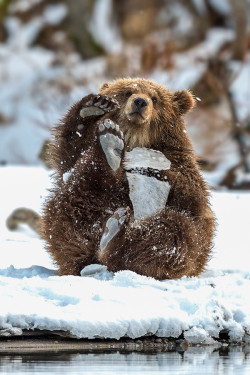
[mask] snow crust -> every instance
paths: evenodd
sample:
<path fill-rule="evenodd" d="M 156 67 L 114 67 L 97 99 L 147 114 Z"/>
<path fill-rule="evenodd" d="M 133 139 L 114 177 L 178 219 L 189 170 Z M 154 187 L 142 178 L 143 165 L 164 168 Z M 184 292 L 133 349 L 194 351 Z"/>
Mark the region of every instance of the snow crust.
<path fill-rule="evenodd" d="M 41 330 L 60 331 L 75 337 L 85 337 L 90 338 L 101 337 L 118 339 L 124 336 L 134 338 L 155 333 L 158 337 L 165 336 L 177 337 L 183 332 L 185 338 L 194 343 L 212 344 L 221 330 L 226 329 L 233 341 L 248 340 L 250 333 L 250 304 L 249 299 L 250 277 L 248 258 L 250 238 L 248 227 L 250 219 L 249 207 L 250 201 L 250 193 L 229 193 L 217 192 L 212 194 L 212 205 L 218 220 L 218 232 L 215 242 L 215 252 L 206 272 L 199 277 L 160 281 L 126 270 L 113 274 L 103 265 L 91 265 L 82 270 L 81 277 L 69 276 L 57 277 L 55 266 L 43 248 L 43 244 L 36 234 L 24 227 L 17 232 L 9 232 L 5 226 L 5 220 L 13 208 L 26 205 L 39 211 L 46 194 L 46 187 L 50 187 L 48 172 L 40 168 L 0 167 L 0 204 L 1 208 L 0 225 L 0 243 L 1 259 L 0 282 L 0 335 L 5 336 L 21 335 L 24 330 Z"/>

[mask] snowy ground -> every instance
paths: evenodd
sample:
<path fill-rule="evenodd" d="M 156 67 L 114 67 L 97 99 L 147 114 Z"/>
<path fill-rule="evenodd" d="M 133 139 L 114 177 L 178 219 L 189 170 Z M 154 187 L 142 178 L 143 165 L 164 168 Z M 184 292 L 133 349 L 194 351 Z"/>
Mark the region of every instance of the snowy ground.
<path fill-rule="evenodd" d="M 5 225 L 5 221 L 10 212 L 17 207 L 23 206 L 32 208 L 39 211 L 47 189 L 50 185 L 49 174 L 46 170 L 36 167 L 1 167 L 0 172 L 0 205 L 1 209 L 0 224 L 0 250 L 1 254 L 0 277 L 0 336 L 21 335 L 23 329 L 60 330 L 80 338 L 85 337 L 92 338 L 96 337 L 119 338 L 126 335 L 132 338 L 154 333 L 158 336 L 177 337 L 183 332 L 186 339 L 194 343 L 213 343 L 213 337 L 218 337 L 220 330 L 227 329 L 233 341 L 249 340 L 250 329 L 249 302 L 250 279 L 249 262 L 250 233 L 249 229 L 250 215 L 249 207 L 250 201 L 250 193 L 226 192 L 217 192 L 212 194 L 211 201 L 218 220 L 218 228 L 213 257 L 209 263 L 207 271 L 198 278 L 185 278 L 175 281 L 168 280 L 160 282 L 153 279 L 141 276 L 129 271 L 124 271 L 113 274 L 100 267 L 91 266 L 84 270 L 81 277 L 68 276 L 59 277 L 51 260 L 44 250 L 42 241 L 30 230 L 24 227 L 17 232 L 9 232 Z"/>

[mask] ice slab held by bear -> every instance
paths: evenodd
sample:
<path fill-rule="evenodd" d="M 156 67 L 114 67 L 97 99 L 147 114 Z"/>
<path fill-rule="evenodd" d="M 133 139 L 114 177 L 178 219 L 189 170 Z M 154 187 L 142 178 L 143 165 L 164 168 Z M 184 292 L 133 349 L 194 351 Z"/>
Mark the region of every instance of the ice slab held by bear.
<path fill-rule="evenodd" d="M 133 207 L 134 215 L 134 219 L 137 220 L 147 217 L 152 216 L 160 212 L 165 208 L 169 193 L 170 189 L 170 184 L 166 181 L 159 181 L 154 177 L 150 177 L 143 175 L 131 173 L 127 172 L 127 176 L 129 184 L 130 193 L 129 194 Z"/>
<path fill-rule="evenodd" d="M 137 147 L 132 150 L 133 151 L 127 152 L 126 151 L 125 160 L 125 167 L 128 171 L 128 169 L 137 168 L 150 168 L 158 170 L 165 170 L 170 169 L 171 162 L 166 158 L 164 154 L 159 151 L 158 151 L 151 149 Z"/>
<path fill-rule="evenodd" d="M 136 220 L 157 214 L 165 208 L 170 189 L 170 184 L 166 181 L 162 181 L 152 176 L 147 176 L 144 171 L 148 168 L 156 170 L 166 170 L 170 169 L 171 162 L 161 152 L 150 149 L 142 148 L 137 147 L 130 152 L 127 152 L 125 158 L 125 168 L 129 171 L 133 170 L 133 172 L 127 172 L 127 176 L 128 180 L 130 193 L 129 194 L 133 206 L 134 214 L 134 219 Z M 142 175 L 139 170 L 144 170 Z"/>

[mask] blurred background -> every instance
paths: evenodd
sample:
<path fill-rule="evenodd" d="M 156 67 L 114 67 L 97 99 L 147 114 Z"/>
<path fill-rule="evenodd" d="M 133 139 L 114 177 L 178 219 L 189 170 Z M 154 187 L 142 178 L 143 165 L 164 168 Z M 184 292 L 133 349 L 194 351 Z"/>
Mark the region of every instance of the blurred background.
<path fill-rule="evenodd" d="M 121 77 L 144 77 L 161 83 L 171 90 L 190 89 L 197 98 L 197 106 L 187 117 L 187 128 L 206 179 L 213 189 L 250 189 L 250 0 L 59 0 L 0 0 L 0 165 L 44 165 L 49 168 L 46 158 L 47 142 L 52 140 L 51 129 L 74 102 L 91 92 L 95 93 L 102 82 Z"/>

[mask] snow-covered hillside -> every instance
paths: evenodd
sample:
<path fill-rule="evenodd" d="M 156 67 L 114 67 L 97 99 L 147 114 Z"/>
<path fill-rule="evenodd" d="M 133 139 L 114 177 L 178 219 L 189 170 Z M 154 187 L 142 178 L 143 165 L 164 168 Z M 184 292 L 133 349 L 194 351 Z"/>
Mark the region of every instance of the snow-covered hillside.
<path fill-rule="evenodd" d="M 16 232 L 9 232 L 5 225 L 5 220 L 12 210 L 19 206 L 31 207 L 39 212 L 50 185 L 49 172 L 42 168 L 28 167 L 1 167 L 0 172 L 0 205 L 1 209 L 0 224 L 0 250 L 1 254 L 0 275 L 0 336 L 21 335 L 24 330 L 38 329 L 64 332 L 72 336 L 92 338 L 98 337 L 115 338 L 126 336 L 133 338 L 151 334 L 159 336 L 178 337 L 183 333 L 190 342 L 212 344 L 221 331 L 226 328 L 232 341 L 249 340 L 250 328 L 250 308 L 249 297 L 250 283 L 249 260 L 250 233 L 248 227 L 250 220 L 249 206 L 250 202 L 250 193 L 227 192 L 213 192 L 211 200 L 218 222 L 218 227 L 213 256 L 206 271 L 199 277 L 176 280 L 159 281 L 136 274 L 130 271 L 124 271 L 113 274 L 101 266 L 89 266 L 83 270 L 82 277 L 67 276 L 61 277 L 57 276 L 55 267 L 45 250 L 44 245 L 37 235 L 25 227 Z"/>

